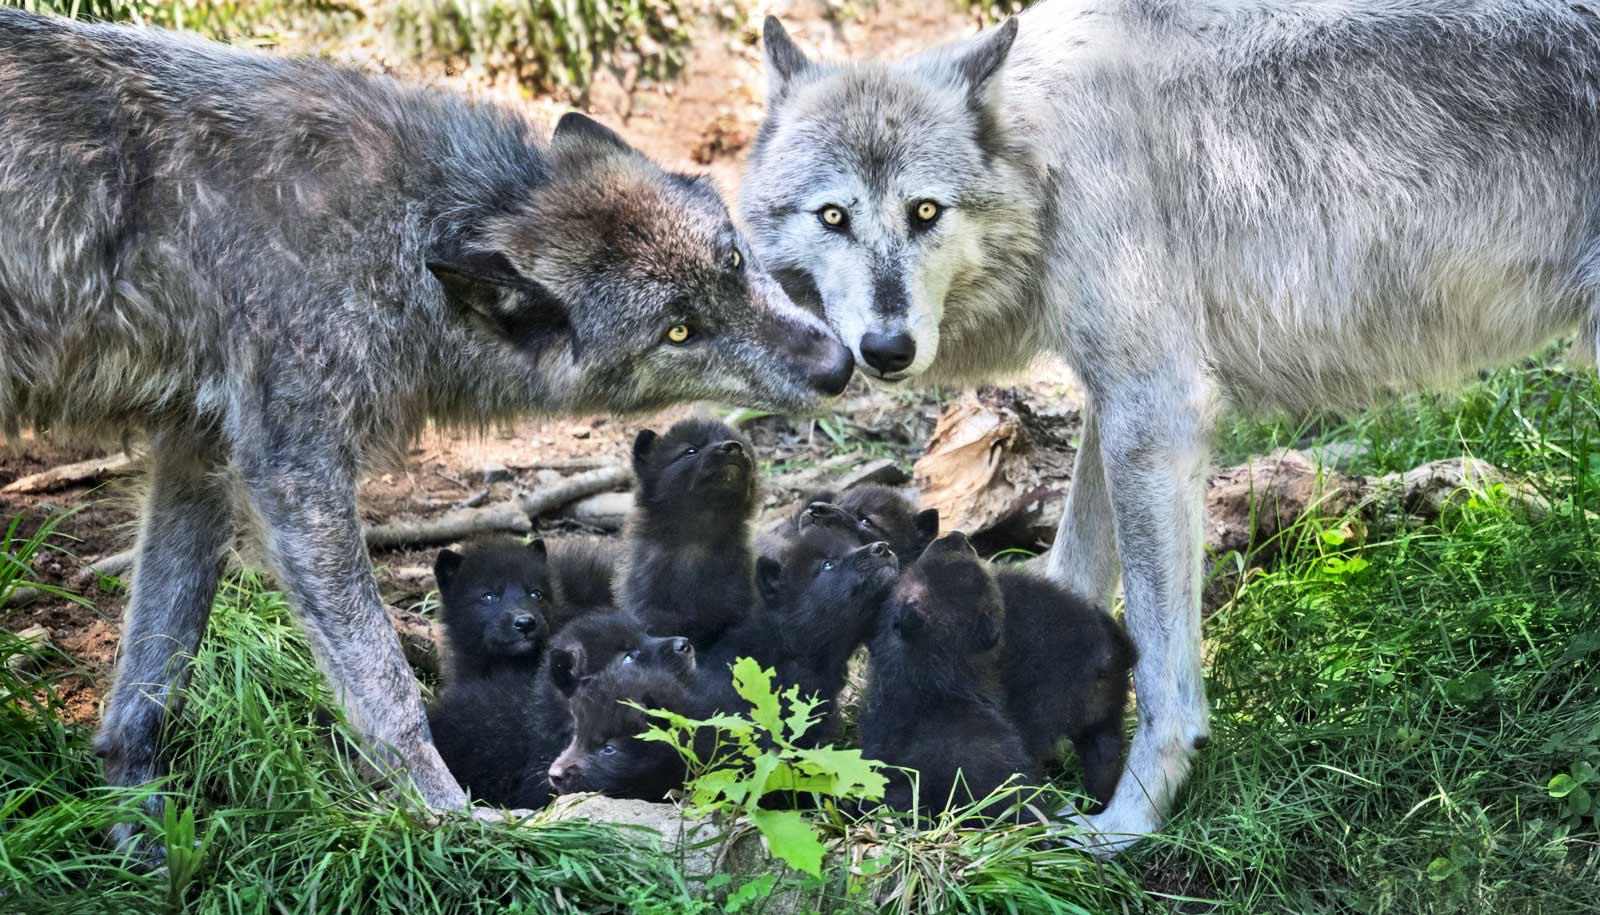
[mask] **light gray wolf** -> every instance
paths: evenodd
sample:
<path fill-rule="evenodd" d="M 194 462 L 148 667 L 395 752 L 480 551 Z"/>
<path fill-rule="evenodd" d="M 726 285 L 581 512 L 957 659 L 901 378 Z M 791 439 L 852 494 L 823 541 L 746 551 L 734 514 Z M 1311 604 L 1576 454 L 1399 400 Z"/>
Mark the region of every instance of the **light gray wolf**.
<path fill-rule="evenodd" d="M 706 399 L 805 410 L 845 387 L 852 357 L 818 318 L 794 306 L 753 257 L 707 181 L 661 170 L 606 128 L 578 114 L 564 117 L 548 144 L 515 112 L 317 62 L 268 56 L 147 29 L 91 25 L 0 9 L 0 429 L 148 430 L 152 472 L 117 678 L 96 744 L 112 785 L 143 784 L 164 771 L 159 738 L 207 619 L 232 529 L 234 484 L 240 484 L 271 563 L 354 723 L 400 766 L 428 805 L 459 808 L 466 798 L 432 746 L 417 685 L 402 656 L 372 576 L 354 500 L 358 474 L 401 448 L 429 420 L 479 426 L 521 413 L 644 412 L 671 402 Z"/>
<path fill-rule="evenodd" d="M 1089 841 L 1112 851 L 1157 828 L 1210 730 L 1199 659 L 1203 491 L 1212 421 L 1220 406 L 1298 410 L 1356 405 L 1382 392 L 1441 382 L 1527 353 L 1576 328 L 1584 352 L 1600 344 L 1600 3 L 1547 0 L 1048 0 L 975 37 L 895 62 L 826 63 L 809 59 L 773 19 L 766 24 L 767 112 L 750 157 L 740 207 L 760 257 L 799 302 L 820 308 L 874 378 L 950 383 L 1014 377 L 1042 353 L 1061 356 L 1081 378 L 1089 401 L 1072 492 L 1047 566 L 1057 579 L 1092 600 L 1107 600 L 1121 577 L 1128 629 L 1136 644 L 1137 730 L 1112 804 L 1085 823 Z"/>

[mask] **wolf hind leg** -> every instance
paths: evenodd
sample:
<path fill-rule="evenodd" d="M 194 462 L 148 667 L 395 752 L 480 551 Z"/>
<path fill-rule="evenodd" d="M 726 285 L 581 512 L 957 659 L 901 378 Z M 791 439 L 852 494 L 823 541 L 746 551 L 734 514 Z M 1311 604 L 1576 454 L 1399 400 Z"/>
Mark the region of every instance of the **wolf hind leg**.
<path fill-rule="evenodd" d="M 1102 459 L 1098 422 L 1093 404 L 1087 402 L 1083 410 L 1079 452 L 1076 457 L 1067 502 L 1054 543 L 1046 559 L 1046 571 L 1049 577 L 1083 598 L 1108 608 L 1118 580 L 1119 569 L 1111 502 Z"/>
<path fill-rule="evenodd" d="M 166 771 L 162 742 L 165 723 L 181 704 L 181 694 L 190 673 L 190 662 L 205 629 L 233 533 L 229 485 L 220 472 L 219 444 L 191 431 L 157 433 L 152 442 L 150 484 L 139 531 L 131 597 L 125 615 L 115 682 L 93 748 L 103 760 L 106 783 L 116 787 L 136 787 L 160 779 Z M 138 851 L 140 825 L 120 822 L 110 835 L 117 848 Z M 165 853 L 158 845 L 140 850 L 150 865 L 159 865 Z M 153 796 L 142 803 L 146 813 L 160 817 L 162 798 Z"/>

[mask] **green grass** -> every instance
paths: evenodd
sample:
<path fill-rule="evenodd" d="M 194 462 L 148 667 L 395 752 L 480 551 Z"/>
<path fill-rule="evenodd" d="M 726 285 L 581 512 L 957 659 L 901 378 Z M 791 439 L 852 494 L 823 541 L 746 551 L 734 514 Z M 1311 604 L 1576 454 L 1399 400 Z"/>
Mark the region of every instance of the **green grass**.
<path fill-rule="evenodd" d="M 1600 523 L 1578 509 L 1600 510 L 1600 384 L 1550 358 L 1493 375 L 1456 394 L 1411 398 L 1352 417 L 1305 424 L 1233 421 L 1220 439 L 1225 460 L 1281 445 L 1356 440 L 1370 446 L 1356 472 L 1399 471 L 1429 459 L 1469 453 L 1531 479 L 1555 508 L 1536 523 L 1488 492 L 1430 524 L 1344 543 L 1320 535 L 1339 521 L 1300 526 L 1277 567 L 1249 579 L 1206 623 L 1215 740 L 1203 753 L 1166 834 L 1107 864 L 1041 843 L 1030 832 L 939 829 L 914 836 L 885 822 L 867 823 L 849 835 L 867 869 L 849 894 L 818 893 L 815 903 L 896 912 L 1143 912 L 1590 913 L 1600 910 L 1600 829 L 1582 801 L 1600 787 Z M 326 699 L 279 597 L 246 578 L 227 589 L 200 655 L 189 707 L 175 729 L 174 813 L 157 826 L 185 854 L 165 876 L 127 874 L 96 838 L 129 799 L 100 789 L 86 731 L 64 725 L 37 686 L 0 672 L 0 911 L 156 910 L 172 901 L 194 911 L 388 911 L 720 911 L 720 906 L 695 898 L 661 855 L 638 852 L 638 837 L 587 824 L 547 824 L 516 830 L 453 819 L 431 827 L 367 788 L 327 744 L 314 712 Z"/>

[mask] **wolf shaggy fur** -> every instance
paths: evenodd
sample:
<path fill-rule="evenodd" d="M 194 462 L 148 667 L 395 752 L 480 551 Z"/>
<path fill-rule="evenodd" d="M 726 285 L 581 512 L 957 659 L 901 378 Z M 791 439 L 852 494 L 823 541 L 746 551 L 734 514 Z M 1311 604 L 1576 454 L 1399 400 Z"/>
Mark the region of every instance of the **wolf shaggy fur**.
<path fill-rule="evenodd" d="M 77 23 L 0 8 L 0 429 L 149 430 L 153 478 L 143 518 L 119 672 L 97 742 L 113 785 L 142 784 L 161 773 L 160 731 L 206 623 L 231 531 L 234 480 L 241 485 L 273 566 L 353 722 L 398 762 L 429 805 L 458 808 L 466 798 L 433 749 L 416 682 L 404 662 L 372 576 L 354 503 L 358 473 L 400 449 L 429 420 L 480 425 L 512 414 L 646 410 L 674 401 L 710 399 L 801 409 L 846 384 L 850 357 L 818 319 L 795 307 L 757 266 L 707 181 L 662 171 L 597 122 L 569 114 L 548 145 L 514 112 L 308 60 L 278 58 L 146 29 Z"/>
<path fill-rule="evenodd" d="M 822 63 L 807 59 L 773 19 L 767 26 L 768 112 L 750 156 L 741 206 L 763 260 L 793 293 L 819 307 L 874 375 L 951 383 L 1012 376 L 1044 352 L 1062 357 L 1082 379 L 1090 402 L 1072 490 L 1048 568 L 1073 591 L 1104 602 L 1121 579 L 1136 661 L 1139 725 L 1112 805 L 1088 823 L 1109 851 L 1157 828 L 1209 732 L 1200 665 L 1199 595 L 1204 485 L 1212 420 L 1221 404 L 1300 411 L 1359 404 L 1383 393 L 1446 381 L 1522 355 L 1573 329 L 1591 357 L 1600 343 L 1600 5 L 1555 0 L 1044 0 L 1002 27 L 898 62 Z M 869 363 L 866 334 L 913 337 L 914 362 L 893 372 Z M 934 223 L 913 223 L 920 200 L 937 204 Z"/>

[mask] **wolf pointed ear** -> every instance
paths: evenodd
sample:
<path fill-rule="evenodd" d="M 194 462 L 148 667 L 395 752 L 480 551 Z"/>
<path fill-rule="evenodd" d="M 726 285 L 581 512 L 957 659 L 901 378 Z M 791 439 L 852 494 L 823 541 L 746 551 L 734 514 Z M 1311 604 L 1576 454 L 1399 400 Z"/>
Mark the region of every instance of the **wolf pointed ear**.
<path fill-rule="evenodd" d="M 460 567 L 464 558 L 461 554 L 449 549 L 443 549 L 437 557 L 434 566 L 434 571 L 436 582 L 441 589 L 447 587 L 449 582 Z"/>
<path fill-rule="evenodd" d="M 918 535 L 918 546 L 923 549 L 938 536 L 940 520 L 939 509 L 931 508 L 918 512 L 913 519 L 913 526 Z M 913 556 L 906 559 L 913 560 L 917 557 Z"/>
<path fill-rule="evenodd" d="M 571 697 L 580 684 L 576 676 L 579 660 L 575 649 L 553 648 L 549 650 L 548 661 L 552 683 L 563 696 Z"/>
<path fill-rule="evenodd" d="M 768 15 L 763 24 L 763 43 L 765 67 L 768 83 L 767 104 L 770 109 L 785 97 L 797 78 L 811 71 L 813 66 L 776 17 Z"/>
<path fill-rule="evenodd" d="M 981 98 L 986 85 L 1005 61 L 1012 47 L 1019 30 L 1019 20 L 1013 16 L 1000 26 L 985 34 L 981 34 L 962 50 L 956 60 L 956 65 L 969 90 L 971 97 L 975 99 Z"/>
<path fill-rule="evenodd" d="M 457 246 L 434 253 L 426 262 L 427 268 L 443 287 L 447 301 L 454 307 L 475 316 L 512 342 L 524 344 L 552 337 L 565 340 L 571 345 L 574 361 L 583 353 L 575 330 L 569 320 L 566 306 L 540 283 L 520 273 L 502 252 L 467 250 Z"/>
<path fill-rule="evenodd" d="M 756 568 L 756 580 L 758 592 L 764 603 L 769 607 L 775 607 L 779 600 L 782 569 L 781 564 L 775 559 L 769 556 L 761 556 L 757 559 Z"/>
<path fill-rule="evenodd" d="M 608 147 L 621 151 L 631 153 L 635 152 L 634 148 L 620 135 L 597 120 L 578 112 L 568 112 L 559 119 L 553 133 L 552 142 L 556 144 L 565 144 L 577 141 L 585 142 L 598 147 Z"/>

